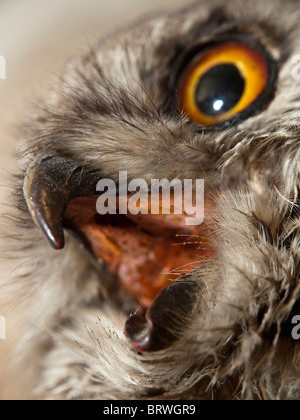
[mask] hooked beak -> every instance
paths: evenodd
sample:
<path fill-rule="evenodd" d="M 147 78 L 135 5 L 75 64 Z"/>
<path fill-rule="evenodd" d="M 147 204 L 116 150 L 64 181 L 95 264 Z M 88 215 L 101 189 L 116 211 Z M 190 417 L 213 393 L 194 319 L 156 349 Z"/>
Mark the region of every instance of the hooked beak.
<path fill-rule="evenodd" d="M 49 152 L 42 155 L 33 162 L 28 169 L 25 178 L 23 191 L 28 208 L 35 223 L 42 230 L 52 247 L 57 250 L 63 249 L 65 244 L 63 228 L 63 216 L 68 204 L 72 198 L 90 195 L 95 192 L 95 186 L 99 177 L 94 173 L 70 159 L 58 155 L 52 152 Z"/>

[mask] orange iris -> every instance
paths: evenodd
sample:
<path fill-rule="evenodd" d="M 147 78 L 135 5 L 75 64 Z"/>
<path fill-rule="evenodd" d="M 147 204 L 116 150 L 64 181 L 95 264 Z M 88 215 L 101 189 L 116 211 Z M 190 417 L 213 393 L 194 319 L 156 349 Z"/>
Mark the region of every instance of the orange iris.
<path fill-rule="evenodd" d="M 266 57 L 262 53 L 251 47 L 243 44 L 235 43 L 228 43 L 215 47 L 195 58 L 182 77 L 179 87 L 179 106 L 191 121 L 206 126 L 214 125 L 231 119 L 254 103 L 263 92 L 268 84 L 268 79 L 269 69 Z"/>

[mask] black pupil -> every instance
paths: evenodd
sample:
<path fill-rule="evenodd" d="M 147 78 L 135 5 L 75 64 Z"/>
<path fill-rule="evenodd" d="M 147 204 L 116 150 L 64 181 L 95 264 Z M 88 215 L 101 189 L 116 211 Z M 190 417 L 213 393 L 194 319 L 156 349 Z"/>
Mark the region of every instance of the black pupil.
<path fill-rule="evenodd" d="M 203 75 L 198 84 L 195 95 L 196 104 L 203 113 L 210 116 L 217 116 L 229 111 L 238 103 L 242 96 L 245 89 L 245 80 L 236 66 L 232 64 L 224 64 L 213 67 Z"/>

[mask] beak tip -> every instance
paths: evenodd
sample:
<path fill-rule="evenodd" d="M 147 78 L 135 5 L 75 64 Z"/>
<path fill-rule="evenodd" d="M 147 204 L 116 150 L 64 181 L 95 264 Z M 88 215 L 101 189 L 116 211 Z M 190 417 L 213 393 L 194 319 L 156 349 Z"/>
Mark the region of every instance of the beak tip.
<path fill-rule="evenodd" d="M 64 248 L 65 244 L 64 238 L 63 237 L 61 238 L 56 238 L 55 240 L 51 241 L 50 242 L 53 248 L 58 251 L 62 250 Z"/>
<path fill-rule="evenodd" d="M 41 225 L 42 230 L 44 233 L 50 244 L 53 249 L 58 251 L 63 249 L 65 245 L 65 240 L 64 236 L 63 229 L 52 229 L 48 226 L 46 225 L 42 226 Z"/>

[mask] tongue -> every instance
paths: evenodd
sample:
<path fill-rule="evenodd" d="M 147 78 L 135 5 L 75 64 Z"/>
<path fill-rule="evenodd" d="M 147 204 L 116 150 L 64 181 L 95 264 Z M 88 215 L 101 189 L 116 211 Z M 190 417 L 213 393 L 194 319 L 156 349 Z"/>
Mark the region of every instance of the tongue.
<path fill-rule="evenodd" d="M 212 235 L 207 222 L 199 226 L 185 226 L 185 216 L 177 215 L 111 215 L 101 216 L 97 213 L 96 206 L 97 196 L 74 198 L 69 204 L 65 216 L 65 225 L 82 238 L 95 259 L 100 263 L 104 263 L 111 273 L 117 277 L 121 286 L 128 290 L 144 308 L 149 308 L 160 292 L 175 280 L 207 262 L 216 255 L 212 243 Z M 205 202 L 206 220 L 210 221 L 214 208 L 212 202 Z"/>

